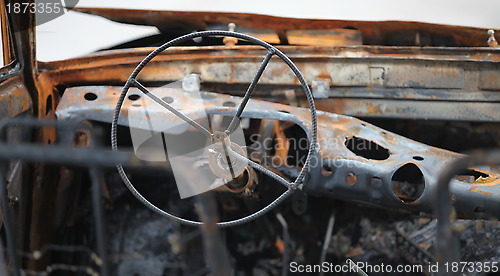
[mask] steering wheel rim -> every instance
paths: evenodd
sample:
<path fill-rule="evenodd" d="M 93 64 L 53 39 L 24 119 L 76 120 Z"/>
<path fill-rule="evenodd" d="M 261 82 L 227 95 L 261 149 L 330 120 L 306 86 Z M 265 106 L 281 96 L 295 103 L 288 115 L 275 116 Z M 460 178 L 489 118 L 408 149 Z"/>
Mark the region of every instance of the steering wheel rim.
<path fill-rule="evenodd" d="M 291 195 L 295 189 L 301 189 L 304 179 L 310 168 L 310 164 L 316 148 L 317 136 L 317 125 L 316 110 L 313 97 L 308 85 L 298 67 L 284 54 L 273 46 L 259 39 L 240 33 L 225 31 L 202 31 L 188 34 L 169 41 L 156 49 L 143 59 L 130 75 L 122 90 L 114 110 L 111 128 L 111 143 L 113 152 L 118 150 L 117 135 L 117 128 L 119 116 L 125 98 L 130 87 L 134 86 L 156 101 L 150 92 L 135 79 L 144 67 L 155 57 L 160 53 L 171 47 L 188 40 L 200 37 L 215 36 L 232 37 L 245 40 L 269 50 L 266 55 L 239 106 L 228 128 L 225 132 L 230 133 L 241 115 L 253 91 L 269 61 L 275 55 L 285 62 L 295 75 L 299 81 L 306 95 L 311 115 L 311 127 L 309 135 L 310 141 L 309 150 L 304 164 L 295 181 L 289 182 L 273 172 L 256 163 L 249 159 L 239 155 L 231 150 L 231 155 L 237 158 L 245 158 L 249 165 L 288 187 L 289 188 L 273 201 L 258 211 L 244 217 L 234 220 L 215 223 L 220 227 L 227 227 L 240 225 L 253 220 L 267 213 Z M 149 209 L 158 214 L 187 225 L 196 226 L 202 225 L 203 222 L 190 220 L 179 217 L 161 209 L 147 200 L 142 194 L 138 192 L 126 174 L 122 166 L 118 164 L 117 169 L 121 178 L 126 186 L 135 197 Z M 181 113 L 180 115 L 173 110 L 169 109 L 168 104 L 164 105 L 158 102 L 171 111 L 176 115 L 196 128 L 200 127 L 197 123 L 191 120 L 186 116 Z M 181 117 L 182 114 L 186 118 Z"/>

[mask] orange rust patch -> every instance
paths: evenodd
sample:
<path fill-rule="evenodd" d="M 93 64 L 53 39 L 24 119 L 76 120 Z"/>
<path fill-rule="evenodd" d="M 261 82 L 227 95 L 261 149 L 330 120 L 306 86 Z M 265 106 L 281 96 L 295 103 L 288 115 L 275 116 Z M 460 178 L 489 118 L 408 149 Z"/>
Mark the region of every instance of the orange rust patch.
<path fill-rule="evenodd" d="M 275 243 L 276 248 L 278 249 L 280 253 L 284 252 L 284 244 L 282 240 L 278 238 L 277 239 Z"/>
<path fill-rule="evenodd" d="M 345 180 L 347 184 L 351 186 L 355 184 L 357 180 L 357 176 L 353 173 L 349 173 L 345 176 Z"/>
<path fill-rule="evenodd" d="M 492 193 L 487 192 L 479 190 L 478 188 L 483 187 L 491 187 L 500 186 L 500 178 L 496 177 L 498 178 L 486 177 L 488 178 L 479 177 L 473 184 L 472 182 L 472 186 L 469 190 L 469 191 L 482 193 L 488 195 L 492 195 Z"/>
<path fill-rule="evenodd" d="M 472 191 L 477 192 L 488 195 L 492 195 L 492 193 L 487 192 L 475 189 L 476 188 L 473 188 L 469 190 Z"/>

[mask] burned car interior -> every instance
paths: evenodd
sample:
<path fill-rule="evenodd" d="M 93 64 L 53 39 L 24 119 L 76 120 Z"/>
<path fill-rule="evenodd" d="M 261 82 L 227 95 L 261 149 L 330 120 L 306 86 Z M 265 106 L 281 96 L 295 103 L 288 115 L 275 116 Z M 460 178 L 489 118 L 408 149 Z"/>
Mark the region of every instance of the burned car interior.
<path fill-rule="evenodd" d="M 0 71 L 0 202 L 1 212 L 0 275 L 290 275 L 294 274 L 389 275 L 496 275 L 500 267 L 500 53 L 493 29 L 401 21 L 360 21 L 288 18 L 260 14 L 70 7 L 70 12 L 88 14 L 125 24 L 157 27 L 159 33 L 111 46 L 80 57 L 46 62 L 36 61 L 36 15 L 28 10 L 17 12 L 10 8 L 14 1 L 0 1 L 4 66 Z"/>

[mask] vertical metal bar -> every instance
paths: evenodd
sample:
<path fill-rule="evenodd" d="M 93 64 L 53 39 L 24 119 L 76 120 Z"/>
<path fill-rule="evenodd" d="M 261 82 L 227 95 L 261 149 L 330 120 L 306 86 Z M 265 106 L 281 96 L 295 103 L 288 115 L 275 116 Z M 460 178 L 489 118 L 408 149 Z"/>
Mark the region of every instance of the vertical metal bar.
<path fill-rule="evenodd" d="M 209 275 L 226 276 L 231 275 L 231 267 L 229 262 L 230 258 L 226 248 L 220 236 L 217 226 L 218 214 L 217 216 L 216 205 L 212 193 L 208 192 L 197 196 L 199 207 L 198 205 L 197 211 L 203 223 L 201 229 L 203 237 L 205 252 L 204 252 L 206 263 L 210 270 Z"/>
<path fill-rule="evenodd" d="M 8 194 L 6 184 L 6 162 L 0 162 L 0 206 L 2 210 L 4 228 L 5 228 L 7 248 L 8 254 L 10 255 L 13 271 L 14 276 L 20 276 L 20 270 L 19 261 L 17 257 L 17 244 L 15 235 L 13 231 L 13 223 L 9 206 L 8 199 Z"/>
<path fill-rule="evenodd" d="M 102 206 L 101 201 L 100 181 L 102 174 L 102 170 L 96 167 L 91 167 L 89 172 L 91 181 L 91 193 L 95 226 L 96 233 L 97 251 L 101 259 L 100 270 L 100 274 L 103 276 L 109 276 L 109 271 L 107 259 L 107 254 L 105 244 L 106 240 L 105 236 L 104 221 L 104 215 Z"/>

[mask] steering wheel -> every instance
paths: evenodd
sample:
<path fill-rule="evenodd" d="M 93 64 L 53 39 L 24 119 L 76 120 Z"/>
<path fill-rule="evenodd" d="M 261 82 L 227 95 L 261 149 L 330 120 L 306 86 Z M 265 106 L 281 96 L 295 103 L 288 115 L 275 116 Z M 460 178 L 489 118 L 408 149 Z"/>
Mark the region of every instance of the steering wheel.
<path fill-rule="evenodd" d="M 131 74 L 124 86 L 115 107 L 111 128 L 111 143 L 113 151 L 117 151 L 117 126 L 120 113 L 125 97 L 130 87 L 134 86 L 154 101 L 207 136 L 213 143 L 218 145 L 224 154 L 232 176 L 241 171 L 242 164 L 246 164 L 274 179 L 287 187 L 286 191 L 262 209 L 245 217 L 229 221 L 216 223 L 220 227 L 226 227 L 239 225 L 255 219 L 271 210 L 283 201 L 297 189 L 301 189 L 306 175 L 309 171 L 311 159 L 315 151 L 317 135 L 317 125 L 316 110 L 312 94 L 303 76 L 296 65 L 283 53 L 271 45 L 259 39 L 240 33 L 225 31 L 202 31 L 188 34 L 169 41 L 150 53 L 135 69 Z M 156 56 L 168 48 L 194 38 L 209 37 L 222 37 L 220 36 L 241 39 L 263 47 L 268 51 L 237 109 L 233 108 L 233 116 L 227 130 L 213 133 L 175 108 L 164 100 L 156 96 L 141 84 L 136 78 L 143 68 Z M 231 144 L 228 137 L 235 130 L 254 89 L 266 67 L 273 56 L 277 56 L 287 64 L 299 81 L 305 93 L 308 102 L 311 115 L 310 143 L 308 153 L 304 164 L 295 181 L 289 182 L 282 177 L 245 157 L 239 149 Z M 203 222 L 188 220 L 174 215 L 159 208 L 147 200 L 133 185 L 121 165 L 117 165 L 117 169 L 126 186 L 135 197 L 147 207 L 158 214 L 169 218 L 184 224 L 196 226 L 203 224 Z"/>

